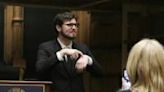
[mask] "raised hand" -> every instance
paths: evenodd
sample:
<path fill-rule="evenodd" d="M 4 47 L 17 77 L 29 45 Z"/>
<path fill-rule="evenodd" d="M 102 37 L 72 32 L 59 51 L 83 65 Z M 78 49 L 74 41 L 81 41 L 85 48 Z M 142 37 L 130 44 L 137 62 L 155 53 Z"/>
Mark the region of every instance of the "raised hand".
<path fill-rule="evenodd" d="M 67 49 L 62 49 L 60 52 L 61 56 L 69 55 L 67 56 L 69 56 L 73 59 L 77 59 L 78 57 L 83 55 L 84 54 L 80 51 L 76 49 L 72 49 L 66 48 Z"/>
<path fill-rule="evenodd" d="M 82 55 L 77 61 L 75 65 L 75 67 L 78 73 L 79 72 L 83 72 L 85 69 L 87 65 L 89 60 L 88 61 L 88 56 L 84 55 Z"/>

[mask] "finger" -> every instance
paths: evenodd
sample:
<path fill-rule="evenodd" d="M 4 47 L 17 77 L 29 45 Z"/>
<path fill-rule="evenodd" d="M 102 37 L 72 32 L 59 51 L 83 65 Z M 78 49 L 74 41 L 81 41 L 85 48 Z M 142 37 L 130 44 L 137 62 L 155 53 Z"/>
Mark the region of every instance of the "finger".
<path fill-rule="evenodd" d="M 74 54 L 72 54 L 71 57 L 72 59 L 76 59 L 80 56 L 76 53 Z"/>
<path fill-rule="evenodd" d="M 80 63 L 76 63 L 75 68 L 78 69 L 82 69 L 82 65 Z"/>
<path fill-rule="evenodd" d="M 84 54 L 80 51 L 75 49 L 77 54 L 82 55 Z"/>
<path fill-rule="evenodd" d="M 78 57 L 78 53 L 75 53 L 74 56 L 76 60 Z"/>
<path fill-rule="evenodd" d="M 80 69 L 80 67 L 78 63 L 76 63 L 75 66 L 76 69 Z"/>
<path fill-rule="evenodd" d="M 86 67 L 84 63 L 80 63 L 82 64 L 78 64 L 77 68 L 80 69 L 84 69 Z"/>

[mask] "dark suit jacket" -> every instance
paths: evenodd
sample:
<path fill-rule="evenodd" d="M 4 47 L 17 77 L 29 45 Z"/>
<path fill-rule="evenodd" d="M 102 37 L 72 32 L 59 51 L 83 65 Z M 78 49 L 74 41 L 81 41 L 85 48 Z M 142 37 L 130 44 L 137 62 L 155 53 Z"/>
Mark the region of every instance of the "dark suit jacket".
<path fill-rule="evenodd" d="M 61 48 L 57 40 L 53 40 L 44 43 L 39 46 L 38 55 L 38 57 L 36 65 L 37 72 L 39 73 L 42 78 L 42 80 L 48 80 L 53 81 L 53 86 L 55 91 L 53 92 L 84 92 L 83 77 L 83 73 L 77 73 L 74 67 L 76 60 L 70 60 L 67 62 L 63 61 L 58 61 L 56 54 L 57 51 L 61 50 Z M 88 71 L 94 76 L 100 76 L 102 75 L 102 71 L 100 65 L 95 60 L 95 59 L 88 48 L 87 47 L 87 46 L 82 44 L 78 44 L 73 42 L 73 44 L 72 48 L 77 49 L 81 51 L 85 54 L 89 55 L 92 59 L 93 60 L 93 64 L 89 66 L 89 65 L 87 66 L 86 71 Z M 70 61 L 71 61 L 71 63 L 69 62 Z M 47 77 L 46 79 L 44 78 Z"/>

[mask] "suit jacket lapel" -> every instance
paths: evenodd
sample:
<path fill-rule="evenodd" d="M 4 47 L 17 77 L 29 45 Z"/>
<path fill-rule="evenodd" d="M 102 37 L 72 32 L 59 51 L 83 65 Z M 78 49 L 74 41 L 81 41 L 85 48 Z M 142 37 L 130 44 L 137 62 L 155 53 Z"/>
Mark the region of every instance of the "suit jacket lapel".
<path fill-rule="evenodd" d="M 52 48 L 53 50 L 51 51 L 56 52 L 61 49 L 62 49 L 60 45 L 57 40 L 53 40 L 55 41 L 52 41 Z"/>
<path fill-rule="evenodd" d="M 67 60 L 69 61 L 65 62 L 64 63 L 65 67 L 70 78 L 71 77 L 73 76 L 73 70 L 74 68 L 73 61 L 68 55 Z"/>
<path fill-rule="evenodd" d="M 65 60 L 63 61 L 58 61 L 63 63 L 63 65 L 65 72 L 63 70 L 64 73 L 63 74 L 68 77 L 72 76 L 71 75 L 70 67 Z M 56 40 L 53 41 L 53 47 L 52 45 L 53 50 L 51 51 L 56 52 L 62 49 L 58 41 Z M 70 62 L 72 61 L 67 61 Z"/>
<path fill-rule="evenodd" d="M 67 57 L 68 61 L 63 63 L 65 64 L 64 65 L 69 76 L 70 77 L 72 77 L 76 75 L 76 71 L 75 66 L 77 60 L 72 60 L 69 56 Z M 73 42 L 72 48 L 74 49 L 78 49 L 79 50 L 80 49 L 78 45 L 77 44 Z"/>

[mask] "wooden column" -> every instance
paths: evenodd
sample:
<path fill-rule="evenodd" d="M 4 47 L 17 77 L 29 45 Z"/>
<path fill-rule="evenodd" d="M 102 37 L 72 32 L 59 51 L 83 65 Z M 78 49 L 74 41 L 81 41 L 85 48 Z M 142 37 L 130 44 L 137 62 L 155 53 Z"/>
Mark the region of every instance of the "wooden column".
<path fill-rule="evenodd" d="M 24 26 L 23 21 L 24 17 L 23 16 L 24 8 L 20 6 L 14 6 L 8 5 L 5 7 L 5 11 L 4 15 L 5 13 L 4 22 L 5 26 L 4 27 L 4 60 L 9 64 L 13 64 L 14 67 L 19 67 L 20 70 L 19 75 L 19 79 L 21 80 L 23 79 L 25 64 L 25 60 L 22 58 L 23 54 L 23 33 L 24 29 L 23 24 Z"/>
<path fill-rule="evenodd" d="M 84 43 L 88 45 L 89 45 L 89 41 L 90 29 L 90 13 L 87 11 L 73 11 L 74 14 L 78 17 L 78 21 L 80 25 L 79 27 L 79 31 L 78 36 L 76 40 L 79 42 Z"/>
<path fill-rule="evenodd" d="M 14 6 L 13 9 L 13 14 L 12 25 L 13 29 L 12 27 L 13 33 L 13 54 L 14 58 L 22 58 L 23 52 L 23 33 L 24 29 L 23 24 L 23 7 L 19 6 Z"/>
<path fill-rule="evenodd" d="M 14 58 L 20 58 L 22 57 L 23 43 L 23 7 L 19 6 L 15 6 L 7 5 L 5 8 L 4 25 L 5 23 L 4 30 L 4 59 L 6 62 L 11 64 Z"/>
<path fill-rule="evenodd" d="M 5 62 L 10 63 L 11 63 L 12 55 L 12 48 L 13 50 L 12 46 L 13 48 L 12 43 L 13 39 L 12 39 L 13 37 L 12 33 L 13 35 L 12 28 L 12 24 L 13 10 L 13 6 L 6 6 L 4 12 L 4 58 Z"/>

